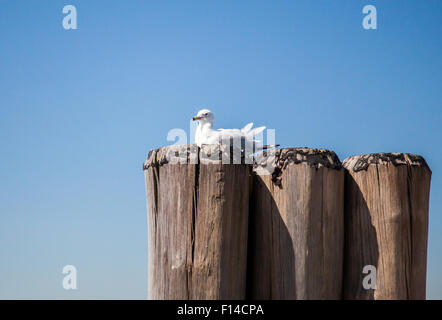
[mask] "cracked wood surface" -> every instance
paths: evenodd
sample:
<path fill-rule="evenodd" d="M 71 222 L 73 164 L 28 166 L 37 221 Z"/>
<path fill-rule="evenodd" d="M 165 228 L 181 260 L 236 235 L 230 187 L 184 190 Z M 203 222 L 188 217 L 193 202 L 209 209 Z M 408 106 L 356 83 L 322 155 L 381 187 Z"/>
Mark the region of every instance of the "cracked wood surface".
<path fill-rule="evenodd" d="M 342 295 L 342 280 L 344 237 L 344 211 L 344 171 L 338 158 L 334 152 L 321 149 L 292 148 L 277 150 L 272 164 L 276 168 L 272 175 L 260 175 L 260 166 L 268 166 L 267 161 L 255 164 L 251 202 L 249 240 L 248 297 L 255 299 L 340 299 Z"/>
<path fill-rule="evenodd" d="M 192 164 L 180 163 L 179 159 L 191 160 L 194 146 L 172 146 L 153 150 L 144 164 L 148 210 L 148 294 L 150 299 L 245 299 L 246 280 L 248 212 L 251 172 L 251 165 L 225 165 L 211 161 L 204 161 L 200 164 Z M 175 158 L 175 162 L 170 160 L 171 153 Z"/>
<path fill-rule="evenodd" d="M 335 153 L 324 149 L 295 148 L 278 150 L 262 163 L 255 163 L 252 179 L 250 165 L 225 165 L 201 155 L 195 145 L 163 147 L 150 152 L 144 166 L 148 207 L 149 299 L 241 299 L 245 298 L 278 299 L 425 299 L 425 293 L 429 195 L 431 171 L 423 158 L 417 155 L 394 153 L 372 154 L 350 157 L 343 161 L 344 170 Z M 368 291 L 362 287 L 363 275 L 362 270 L 365 265 L 374 265 L 377 269 L 377 289 Z M 217 153 L 216 148 L 207 146 L 208 154 Z M 273 165 L 274 171 L 266 174 Z"/>
<path fill-rule="evenodd" d="M 425 299 L 429 197 L 431 172 L 423 157 L 409 154 L 384 153 L 350 157 L 344 160 L 343 164 L 346 169 L 345 188 L 345 222 L 346 238 L 345 242 L 344 299 Z M 365 265 L 374 265 L 377 269 L 376 289 L 363 289 L 363 278 L 368 275 L 361 272 Z"/>

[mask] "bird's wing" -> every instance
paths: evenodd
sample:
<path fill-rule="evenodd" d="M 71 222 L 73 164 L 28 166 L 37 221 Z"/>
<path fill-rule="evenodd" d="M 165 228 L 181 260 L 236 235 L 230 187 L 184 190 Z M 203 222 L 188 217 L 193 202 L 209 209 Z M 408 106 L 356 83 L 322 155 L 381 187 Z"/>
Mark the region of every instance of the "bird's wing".
<path fill-rule="evenodd" d="M 235 137 L 233 138 L 243 136 L 242 131 L 238 129 L 218 129 L 217 132 L 221 137 L 228 136 Z"/>
<path fill-rule="evenodd" d="M 253 128 L 255 129 L 248 131 L 250 132 L 247 132 L 246 136 L 248 137 L 252 137 L 260 133 L 265 130 L 266 127 L 264 126 L 260 126 L 262 127 Z"/>
<path fill-rule="evenodd" d="M 244 134 L 246 134 L 250 131 L 253 126 L 253 122 L 252 122 L 250 123 L 249 123 L 242 128 L 241 131 Z"/>
<path fill-rule="evenodd" d="M 235 137 L 238 136 L 242 135 L 242 134 L 241 130 L 237 129 L 217 129 L 216 131 L 222 136 L 230 135 Z"/>

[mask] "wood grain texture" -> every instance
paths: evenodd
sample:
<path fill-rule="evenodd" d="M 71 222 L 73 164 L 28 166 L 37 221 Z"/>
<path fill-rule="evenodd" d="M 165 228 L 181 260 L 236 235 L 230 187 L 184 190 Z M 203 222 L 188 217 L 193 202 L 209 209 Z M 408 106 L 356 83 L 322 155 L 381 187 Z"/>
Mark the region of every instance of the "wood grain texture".
<path fill-rule="evenodd" d="M 155 150 L 150 153 L 144 165 L 148 208 L 148 295 L 150 299 L 244 299 L 246 290 L 246 277 L 249 197 L 251 181 L 251 166 L 242 164 L 225 164 L 202 157 L 194 146 L 171 146 Z M 188 164 L 196 159 L 201 161 L 197 164 Z M 211 146 L 212 155 L 217 147 Z M 178 160 L 173 164 L 171 158 Z"/>
<path fill-rule="evenodd" d="M 409 154 L 389 153 L 391 154 L 373 154 L 350 157 L 344 160 L 343 164 L 346 169 L 345 188 L 345 227 L 346 233 L 345 242 L 344 299 L 425 299 L 429 196 L 431 172 L 423 157 Z M 376 289 L 364 289 L 362 283 L 365 276 L 362 272 L 365 265 L 374 265 L 377 271 Z"/>
<path fill-rule="evenodd" d="M 252 192 L 249 230 L 248 297 L 255 299 L 340 299 L 342 295 L 342 281 L 344 232 L 343 228 L 344 174 L 341 164 L 335 153 L 327 150 L 299 148 L 277 150 L 271 165 L 274 169 L 272 175 L 264 175 L 261 166 L 270 167 L 267 160 L 255 166 Z"/>

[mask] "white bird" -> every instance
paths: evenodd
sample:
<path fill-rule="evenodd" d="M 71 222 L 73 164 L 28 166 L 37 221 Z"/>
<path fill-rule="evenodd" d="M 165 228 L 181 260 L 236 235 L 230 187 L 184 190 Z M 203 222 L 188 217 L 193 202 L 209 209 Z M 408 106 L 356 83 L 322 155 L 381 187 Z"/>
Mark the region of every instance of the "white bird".
<path fill-rule="evenodd" d="M 191 119 L 199 122 L 196 130 L 195 139 L 195 143 L 200 147 L 204 144 L 216 144 L 218 145 L 229 141 L 233 139 L 243 140 L 245 149 L 252 151 L 251 153 L 279 146 L 280 145 L 262 145 L 259 141 L 254 139 L 255 136 L 265 130 L 266 126 L 263 126 L 252 129 L 254 123 L 249 123 L 241 129 L 213 129 L 214 117 L 213 113 L 209 109 L 204 109 L 199 111 L 197 115 Z"/>

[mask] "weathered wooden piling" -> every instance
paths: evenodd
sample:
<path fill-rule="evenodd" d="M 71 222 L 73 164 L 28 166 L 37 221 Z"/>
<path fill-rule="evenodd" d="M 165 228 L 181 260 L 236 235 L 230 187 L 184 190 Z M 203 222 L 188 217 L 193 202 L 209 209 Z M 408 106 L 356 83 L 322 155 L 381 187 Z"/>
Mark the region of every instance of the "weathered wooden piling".
<path fill-rule="evenodd" d="M 255 299 L 342 299 L 342 283 L 344 232 L 344 171 L 336 154 L 332 151 L 302 148 L 276 150 L 273 159 L 262 160 L 254 169 L 253 187 L 250 205 L 248 283 L 248 297 Z M 273 170 L 272 174 L 267 174 L 269 170 Z"/>
<path fill-rule="evenodd" d="M 244 299 L 246 291 L 246 275 L 249 197 L 251 181 L 251 165 L 241 164 L 222 164 L 220 160 L 209 159 L 206 154 L 218 155 L 223 151 L 217 146 L 209 146 L 201 151 L 194 145 L 186 146 L 170 146 L 151 151 L 144 165 L 148 211 L 148 295 L 150 299 Z"/>
<path fill-rule="evenodd" d="M 345 188 L 345 248 L 344 299 L 425 299 L 428 225 L 429 196 L 431 171 L 423 158 L 412 154 L 392 153 L 372 154 L 350 157 L 344 160 L 343 165 L 346 169 Z M 364 277 L 373 277 L 373 270 L 375 270 L 376 281 L 367 281 L 364 286 Z M 372 266 L 376 269 L 362 273 L 364 266 Z"/>

